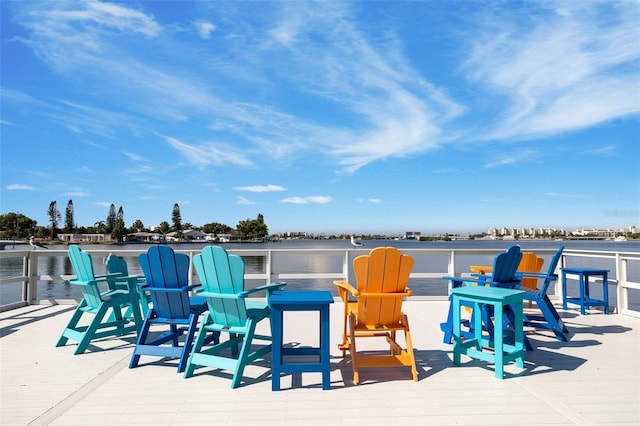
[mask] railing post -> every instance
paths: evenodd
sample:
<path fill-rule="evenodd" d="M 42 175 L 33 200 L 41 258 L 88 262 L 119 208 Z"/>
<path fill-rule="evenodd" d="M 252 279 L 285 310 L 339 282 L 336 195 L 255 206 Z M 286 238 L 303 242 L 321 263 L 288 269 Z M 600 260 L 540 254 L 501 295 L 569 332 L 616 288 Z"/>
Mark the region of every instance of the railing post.
<path fill-rule="evenodd" d="M 37 283 L 39 275 L 38 268 L 38 256 L 37 251 L 29 251 L 26 257 L 27 265 L 28 263 L 27 270 L 25 276 L 27 276 L 26 285 L 26 291 L 24 292 L 25 302 L 29 305 L 33 303 L 37 300 Z"/>
<path fill-rule="evenodd" d="M 345 254 L 343 262 L 343 269 L 344 281 L 349 281 L 350 272 L 349 251 L 350 250 L 345 250 Z"/>
<path fill-rule="evenodd" d="M 616 272 L 617 284 L 616 288 L 617 300 L 616 313 L 620 313 L 624 311 L 628 310 L 628 292 L 626 288 L 626 284 L 628 280 L 627 269 L 628 265 L 626 259 L 622 259 L 620 254 L 616 252 Z"/>
<path fill-rule="evenodd" d="M 449 255 L 448 266 L 447 274 L 452 277 L 456 276 L 456 272 L 455 262 L 456 254 L 455 250 L 451 250 Z M 452 283 L 449 279 L 447 286 L 448 284 L 448 294 L 452 293 L 451 292 L 452 287 Z"/>
<path fill-rule="evenodd" d="M 265 268 L 266 278 L 267 282 L 264 284 L 268 284 L 276 281 L 274 276 L 272 275 L 273 273 L 273 267 L 272 263 L 273 261 L 272 250 L 267 250 L 266 257 L 266 264 Z"/>
<path fill-rule="evenodd" d="M 561 256 L 556 269 L 557 278 L 555 282 L 554 296 L 553 298 L 558 300 L 562 300 L 562 273 L 561 269 L 566 267 L 566 255 L 563 253 Z"/>

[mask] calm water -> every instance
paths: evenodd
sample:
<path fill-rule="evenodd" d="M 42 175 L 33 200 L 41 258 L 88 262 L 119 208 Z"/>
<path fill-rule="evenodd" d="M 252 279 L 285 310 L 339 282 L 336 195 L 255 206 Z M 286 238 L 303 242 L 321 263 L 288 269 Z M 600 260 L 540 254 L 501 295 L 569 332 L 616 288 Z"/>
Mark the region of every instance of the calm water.
<path fill-rule="evenodd" d="M 565 245 L 565 249 L 592 250 L 602 250 L 616 252 L 640 252 L 640 242 L 586 241 L 549 241 L 545 240 L 525 241 L 493 241 L 487 240 L 436 242 L 422 242 L 411 240 L 367 240 L 363 242 L 366 250 L 379 246 L 394 246 L 400 249 L 430 249 L 449 250 L 470 249 L 474 250 L 489 249 L 500 250 L 516 243 L 525 251 L 555 250 L 561 245 Z M 279 257 L 273 266 L 276 273 L 340 271 L 343 260 L 342 254 L 329 256 L 307 255 L 296 254 Z M 345 249 L 351 248 L 349 241 L 333 240 L 293 240 L 274 243 L 231 243 L 224 246 L 230 250 L 269 249 Z M 78 288 L 62 280 L 56 281 L 41 281 L 38 285 L 38 298 L 43 299 L 79 299 L 80 293 Z M 440 278 L 435 279 L 412 279 L 410 286 L 417 296 L 443 296 L 447 294 L 447 282 Z M 39 260 L 39 274 L 58 275 L 70 275 L 74 273 L 66 256 L 46 256 Z M 446 255 L 416 255 L 414 272 L 447 271 L 447 259 Z M 456 267 L 458 272 L 467 272 L 472 264 L 492 264 L 494 255 L 462 255 L 456 257 Z M 315 279 L 313 280 L 287 280 L 289 288 L 304 289 L 324 289 L 335 291 L 330 279 Z M 21 259 L 0 259 L 0 277 L 21 275 Z M 569 266 L 594 266 L 610 269 L 614 274 L 615 268 L 614 262 L 604 259 L 568 259 Z M 19 285 L 5 285 L 0 288 L 0 303 L 5 304 L 20 300 Z M 260 256 L 243 256 L 247 273 L 263 273 L 265 269 L 265 259 Z M 630 280 L 640 282 L 640 262 L 636 262 L 629 267 Z M 170 245 L 176 250 L 198 250 L 206 244 L 193 243 Z M 136 255 L 127 259 L 131 274 L 141 274 Z M 117 250 L 144 250 L 149 246 L 141 244 L 118 245 Z M 640 310 L 640 292 L 631 293 L 632 309 Z M 83 247 L 88 250 L 107 250 L 114 249 L 114 245 L 88 245 Z M 97 273 L 103 273 L 104 269 L 102 256 L 93 256 Z M 545 254 L 544 272 L 551 254 Z M 256 281 L 246 283 L 250 287 L 264 283 Z M 615 301 L 615 292 L 610 291 L 610 300 Z M 65 246 L 49 246 L 52 248 L 64 250 Z M 599 289 L 595 288 L 593 292 L 596 297 Z"/>

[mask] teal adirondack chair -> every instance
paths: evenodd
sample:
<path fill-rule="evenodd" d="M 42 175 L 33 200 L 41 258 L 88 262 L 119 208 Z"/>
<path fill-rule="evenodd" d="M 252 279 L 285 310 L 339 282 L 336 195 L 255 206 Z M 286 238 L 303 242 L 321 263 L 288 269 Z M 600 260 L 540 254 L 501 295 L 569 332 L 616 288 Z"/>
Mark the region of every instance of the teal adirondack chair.
<path fill-rule="evenodd" d="M 119 280 L 116 276 L 125 276 L 129 277 L 128 267 L 127 263 L 123 257 L 111 254 L 107 258 L 105 265 L 108 273 L 113 275 L 108 281 L 109 288 L 113 290 L 120 289 L 128 289 L 128 282 L 125 280 Z M 140 303 L 142 311 L 142 315 L 145 317 L 149 309 L 149 304 L 151 301 L 150 295 L 140 288 L 144 285 L 146 281 L 144 276 L 135 276 L 137 279 L 138 288 L 140 295 Z"/>
<path fill-rule="evenodd" d="M 204 316 L 191 354 L 187 362 L 187 367 L 184 374 L 185 379 L 192 376 L 197 365 L 233 371 L 231 387 L 236 388 L 241 382 L 245 366 L 262 357 L 271 351 L 271 336 L 255 334 L 256 325 L 262 320 L 269 317 L 270 309 L 267 303 L 247 300 L 248 296 L 259 291 L 267 291 L 267 296 L 274 291 L 282 288 L 286 283 L 281 282 L 264 285 L 250 290 L 244 290 L 244 262 L 240 256 L 228 254 L 221 246 L 208 246 L 203 248 L 202 253 L 194 256 L 193 263 L 202 285 L 202 290 L 197 295 L 206 298 L 209 310 Z M 228 333 L 229 339 L 209 347 L 203 347 L 206 333 L 211 331 Z M 252 340 L 259 340 L 269 342 L 252 352 Z M 227 356 L 229 348 L 232 356 Z"/>
<path fill-rule="evenodd" d="M 70 284 L 81 286 L 83 297 L 73 315 L 56 344 L 57 347 L 65 345 L 69 339 L 79 342 L 74 355 L 84 353 L 92 340 L 113 336 L 121 336 L 139 331 L 142 324 L 142 319 L 139 306 L 139 297 L 136 277 L 127 277 L 120 274 L 95 275 L 91 255 L 75 245 L 70 245 L 68 253 L 76 278 L 69 280 Z M 113 277 L 127 283 L 127 289 L 110 288 L 102 293 L 98 284 L 104 282 L 108 283 Z M 93 316 L 89 325 L 79 326 L 80 320 L 86 314 Z M 122 314 L 125 308 L 129 313 Z"/>
<path fill-rule="evenodd" d="M 135 368 L 138 364 L 142 355 L 166 358 L 178 358 L 178 372 L 183 372 L 185 368 L 187 359 L 191 351 L 199 317 L 208 308 L 205 298 L 190 296 L 190 293 L 201 285 L 189 285 L 189 271 L 190 261 L 188 255 L 181 253 L 175 253 L 169 246 L 160 245 L 150 247 L 147 252 L 139 256 L 140 265 L 147 281 L 142 290 L 149 293 L 153 304 L 147 314 L 130 361 L 129 368 Z M 205 343 L 218 342 L 219 333 L 213 332 L 205 339 Z M 157 335 L 150 333 L 152 325 L 157 332 L 164 328 L 161 334 Z"/>

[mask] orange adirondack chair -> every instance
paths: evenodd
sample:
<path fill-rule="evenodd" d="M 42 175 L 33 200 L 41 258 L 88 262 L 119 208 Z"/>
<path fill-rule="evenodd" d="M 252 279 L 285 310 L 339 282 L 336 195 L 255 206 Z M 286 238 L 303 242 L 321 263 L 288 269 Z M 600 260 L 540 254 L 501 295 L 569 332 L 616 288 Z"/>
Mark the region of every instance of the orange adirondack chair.
<path fill-rule="evenodd" d="M 408 319 L 401 309 L 403 299 L 412 295 L 412 290 L 407 288 L 408 279 L 414 264 L 414 259 L 392 247 L 379 247 L 372 250 L 368 255 L 358 256 L 353 262 L 357 288 L 344 281 L 333 281 L 344 304 L 343 340 L 339 347 L 345 357 L 346 350 L 350 352 L 355 384 L 359 383 L 359 368 L 396 367 L 410 367 L 413 380 L 417 382 L 417 372 Z M 389 352 L 385 354 L 357 351 L 356 340 L 362 337 L 384 337 L 389 345 Z M 398 331 L 404 332 L 406 350 L 396 342 L 396 335 Z"/>
<path fill-rule="evenodd" d="M 525 272 L 538 273 L 540 272 L 544 262 L 544 258 L 536 256 L 536 254 L 531 252 L 522 252 L 523 256 L 518 268 L 518 272 Z M 538 279 L 530 277 L 523 276 L 521 280 L 521 286 L 532 289 L 537 289 L 537 283 Z"/>

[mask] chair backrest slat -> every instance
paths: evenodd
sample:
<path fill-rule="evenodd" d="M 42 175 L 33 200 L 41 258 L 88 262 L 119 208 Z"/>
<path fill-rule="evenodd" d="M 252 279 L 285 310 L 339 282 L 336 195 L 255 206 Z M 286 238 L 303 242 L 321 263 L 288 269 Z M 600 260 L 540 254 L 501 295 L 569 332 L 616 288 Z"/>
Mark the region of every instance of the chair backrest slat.
<path fill-rule="evenodd" d="M 539 273 L 545 260 L 541 257 L 538 257 L 535 253 L 531 252 L 522 252 L 522 259 L 518 267 L 518 272 L 532 272 Z M 524 277 L 521 281 L 521 286 L 534 289 L 537 288 L 537 278 L 531 277 Z"/>
<path fill-rule="evenodd" d="M 565 246 L 560 246 L 556 253 L 552 256 L 546 276 L 542 285 L 538 293 L 542 295 L 546 294 L 551 283 L 557 279 L 556 269 L 563 252 Z"/>
<path fill-rule="evenodd" d="M 193 260 L 195 269 L 201 282 L 203 291 L 221 294 L 237 294 L 244 291 L 244 275 L 245 267 L 244 262 L 240 256 L 228 254 L 224 248 L 217 246 L 208 246 L 203 248 L 202 252 L 196 255 Z M 215 323 L 226 326 L 244 326 L 247 319 L 246 304 L 244 298 L 230 299 L 207 297 L 210 315 Z"/>
<path fill-rule="evenodd" d="M 69 245 L 68 256 L 77 279 L 69 281 L 72 283 L 80 286 L 85 302 L 89 307 L 94 309 L 99 307 L 102 302 L 102 298 L 99 287 L 95 281 L 95 277 L 92 259 L 90 254 L 84 251 L 78 245 Z"/>
<path fill-rule="evenodd" d="M 491 281 L 497 286 L 513 286 L 513 284 L 519 282 L 519 279 L 515 277 L 517 270 L 522 258 L 522 254 L 519 247 L 514 245 L 510 247 L 504 252 L 499 254 L 495 257 Z"/>
<path fill-rule="evenodd" d="M 379 296 L 368 296 L 367 293 L 401 293 L 405 292 L 414 261 L 410 256 L 404 255 L 394 247 L 379 247 L 372 250 L 368 255 L 358 256 L 354 261 L 354 271 L 358 290 L 361 294 L 358 299 L 358 323 L 381 325 L 397 324 L 402 314 L 402 296 L 396 298 Z"/>
<path fill-rule="evenodd" d="M 154 291 L 154 288 L 179 289 L 188 286 L 189 272 L 189 257 L 182 253 L 175 253 L 170 246 L 159 245 L 150 247 L 147 252 L 139 256 L 140 265 L 145 277 L 155 310 L 161 318 L 188 319 L 190 314 L 190 307 L 189 294 L 185 292 L 174 292 Z"/>

